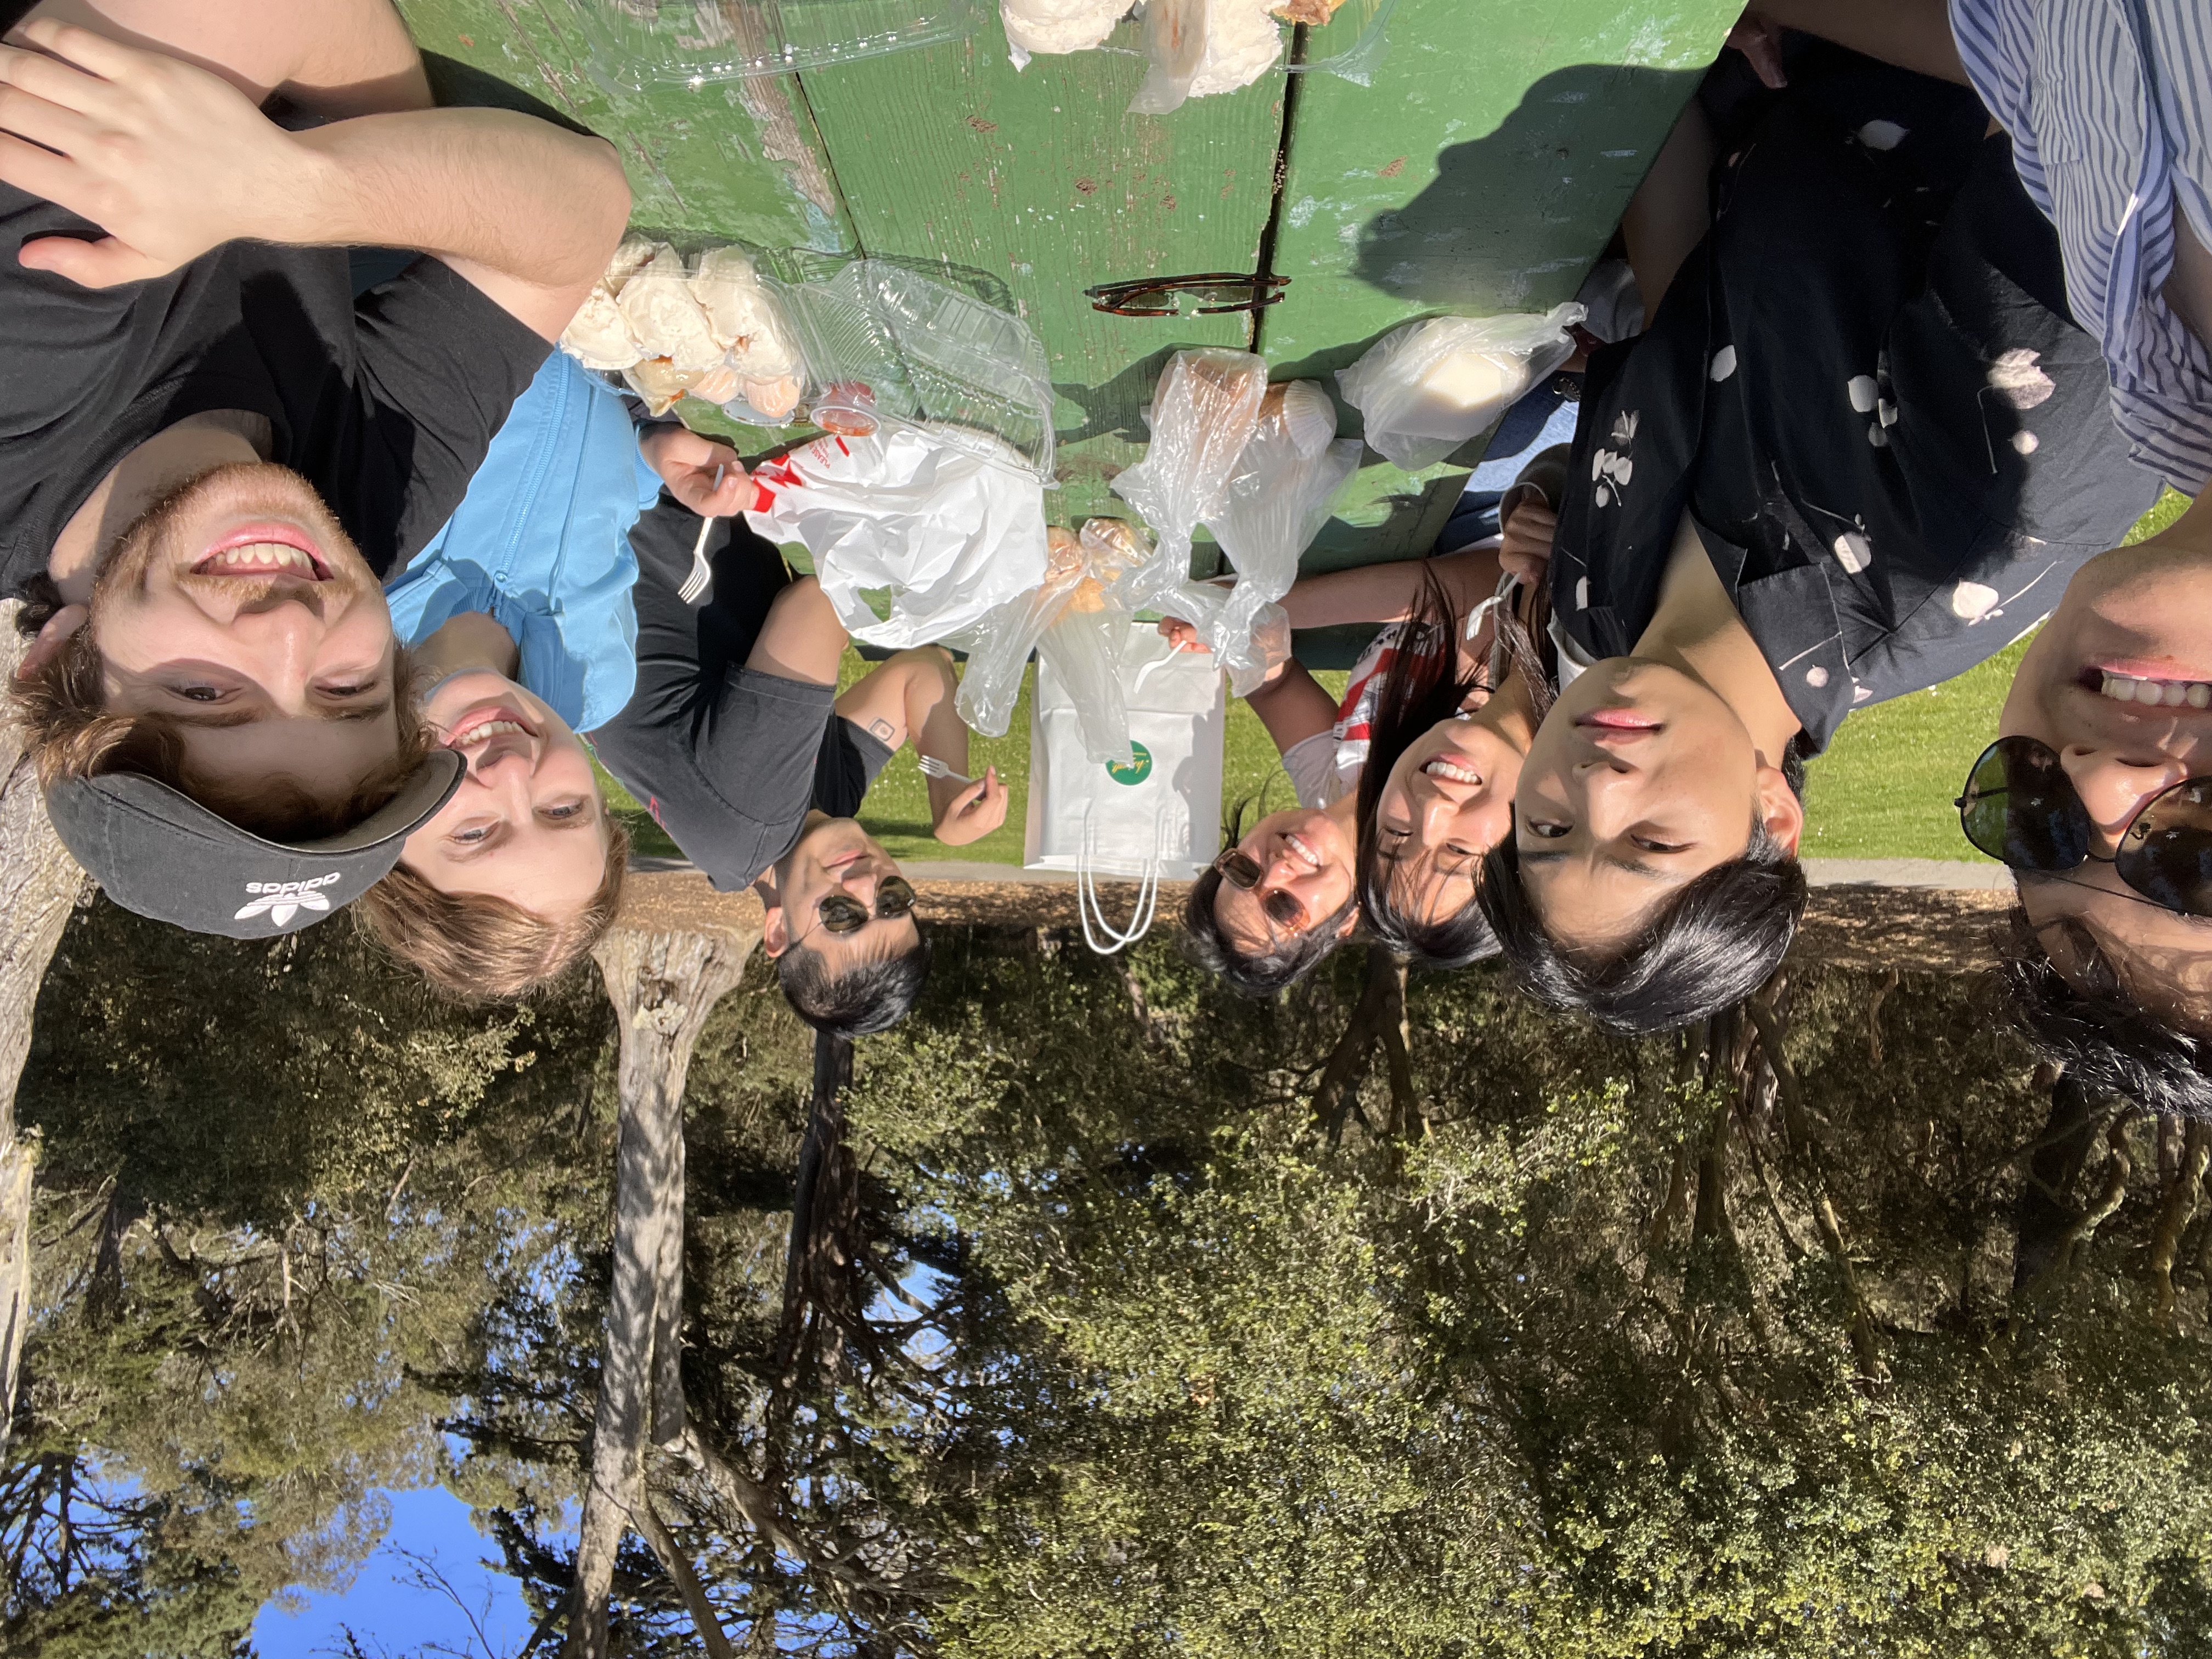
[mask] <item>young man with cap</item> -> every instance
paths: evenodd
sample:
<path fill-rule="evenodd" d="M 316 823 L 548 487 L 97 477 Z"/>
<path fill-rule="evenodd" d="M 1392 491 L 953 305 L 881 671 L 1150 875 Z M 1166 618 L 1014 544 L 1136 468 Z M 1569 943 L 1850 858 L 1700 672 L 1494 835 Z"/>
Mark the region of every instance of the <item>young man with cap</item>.
<path fill-rule="evenodd" d="M 431 108 L 422 63 L 386 0 L 325 0 L 313 6 L 195 0 L 46 0 L 0 45 L 0 587 L 40 630 L 15 688 L 58 833 L 119 903 L 193 928 L 250 936 L 307 924 L 376 880 L 457 781 L 453 757 L 425 757 L 378 579 L 404 563 L 453 511 L 489 442 L 619 240 L 629 203 L 618 162 L 603 141 L 507 110 Z M 346 246 L 407 246 L 422 257 L 356 300 Z M 273 95 L 317 126 L 288 131 L 262 112 Z"/>

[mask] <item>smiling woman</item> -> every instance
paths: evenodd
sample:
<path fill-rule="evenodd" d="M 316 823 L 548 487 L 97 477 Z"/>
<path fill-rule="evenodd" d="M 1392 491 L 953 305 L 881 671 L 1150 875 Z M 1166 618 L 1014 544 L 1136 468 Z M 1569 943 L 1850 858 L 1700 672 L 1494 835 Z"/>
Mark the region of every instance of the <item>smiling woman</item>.
<path fill-rule="evenodd" d="M 516 997 L 562 972 L 604 934 L 617 907 L 629 854 L 629 837 L 603 803 L 584 744 L 550 706 L 510 678 L 519 655 L 512 635 L 484 612 L 465 612 L 447 621 L 420 647 L 428 672 L 446 671 L 415 699 L 435 743 L 462 756 L 465 769 L 459 787 L 441 811 L 409 836 L 398 866 L 360 901 L 362 921 L 386 948 L 416 966 L 443 992 L 464 1000 Z"/>

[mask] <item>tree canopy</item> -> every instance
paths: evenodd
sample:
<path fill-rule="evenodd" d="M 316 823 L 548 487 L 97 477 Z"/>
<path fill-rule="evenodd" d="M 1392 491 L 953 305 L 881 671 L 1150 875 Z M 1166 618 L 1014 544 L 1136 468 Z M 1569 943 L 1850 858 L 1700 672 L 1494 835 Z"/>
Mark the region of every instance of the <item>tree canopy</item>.
<path fill-rule="evenodd" d="M 2054 1088 L 2001 1032 L 1976 981 L 1796 969 L 1759 1004 L 1680 1040 L 1620 1042 L 1535 1012 L 1480 970 L 1409 986 L 1406 1074 L 1342 1065 L 1340 1041 L 1371 984 L 1358 951 L 1273 1004 L 1227 997 L 1160 940 L 1103 961 L 1048 933 L 946 929 L 917 1015 L 864 1042 L 825 1127 L 811 1043 L 758 960 L 708 1023 L 690 1067 L 682 1374 L 691 1436 L 648 1464 L 652 1513 L 732 1634 L 781 1651 L 953 1656 L 1341 1655 L 2192 1654 L 2212 1620 L 2203 1132 Z M 40 1316 L 0 1504 L 9 1636 L 60 1653 L 232 1652 L 265 1598 L 343 1579 L 378 1534 L 378 1492 L 437 1479 L 466 1498 L 541 1613 L 567 1589 L 610 1257 L 613 1032 L 598 987 L 582 976 L 520 1012 L 441 1008 L 332 926 L 268 948 L 183 939 L 97 905 L 73 925 L 47 986 L 21 1109 L 43 1135 Z M 641 1533 L 617 1560 L 617 1651 L 696 1651 L 680 1587 Z M 787 1273 L 794 1172 L 806 1137 L 827 1149 L 801 1283 Z"/>

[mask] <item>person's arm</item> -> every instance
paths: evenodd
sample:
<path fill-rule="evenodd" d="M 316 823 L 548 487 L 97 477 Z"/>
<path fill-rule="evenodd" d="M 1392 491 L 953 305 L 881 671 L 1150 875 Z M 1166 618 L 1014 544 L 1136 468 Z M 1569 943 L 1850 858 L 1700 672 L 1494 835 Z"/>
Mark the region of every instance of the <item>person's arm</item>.
<path fill-rule="evenodd" d="M 46 18 L 80 25 L 112 40 L 198 64 L 231 82 L 258 106 L 278 93 L 299 110 L 331 120 L 374 112 L 429 108 L 434 100 L 420 55 L 390 0 L 39 0 L 25 21 Z"/>
<path fill-rule="evenodd" d="M 1261 718 L 1279 754 L 1286 754 L 1299 743 L 1332 729 L 1339 714 L 1338 700 L 1321 686 L 1304 665 L 1293 659 L 1283 665 L 1274 675 L 1245 698 L 1248 705 Z"/>
<path fill-rule="evenodd" d="M 836 712 L 894 750 L 912 739 L 917 752 L 942 761 L 955 772 L 965 775 L 969 763 L 969 732 L 957 712 L 957 684 L 950 653 L 933 645 L 900 652 L 875 668 L 837 699 Z M 1002 825 L 1008 802 L 1005 786 L 991 767 L 983 777 L 967 783 L 936 777 L 927 778 L 933 833 L 940 842 L 954 846 L 969 844 Z"/>
<path fill-rule="evenodd" d="M 1820 37 L 1893 65 L 1963 85 L 1969 84 L 1951 27 L 1947 0 L 1759 0 L 1744 15 L 1727 41 L 1745 53 L 1765 85 L 1778 88 L 1786 83 L 1779 56 L 1778 30 L 1786 27 Z"/>
<path fill-rule="evenodd" d="M 393 246 L 436 255 L 544 338 L 556 338 L 605 265 L 627 221 L 629 195 L 612 147 L 511 111 L 450 109 L 362 116 L 294 135 L 274 125 L 231 83 L 192 64 L 121 45 L 84 29 L 39 19 L 21 31 L 40 52 L 0 46 L 0 179 L 81 215 L 109 233 L 99 242 L 52 236 L 25 243 L 18 259 L 92 288 L 161 276 L 225 241 L 245 239 L 299 246 Z"/>
<path fill-rule="evenodd" d="M 1433 574 L 1442 584 L 1455 615 L 1463 617 L 1495 590 L 1500 574 L 1496 550 L 1484 549 L 1424 559 L 1361 566 L 1297 580 L 1282 602 L 1294 631 L 1349 623 L 1384 623 L 1407 620 L 1418 608 L 1426 574 Z"/>

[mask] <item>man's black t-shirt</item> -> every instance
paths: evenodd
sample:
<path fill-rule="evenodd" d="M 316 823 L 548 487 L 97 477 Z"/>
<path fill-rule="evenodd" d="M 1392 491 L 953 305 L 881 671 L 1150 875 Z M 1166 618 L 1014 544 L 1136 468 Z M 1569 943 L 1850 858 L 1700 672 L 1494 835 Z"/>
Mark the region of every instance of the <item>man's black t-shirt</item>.
<path fill-rule="evenodd" d="M 703 549 L 712 569 L 711 585 L 692 603 L 679 595 L 691 572 L 701 520 L 665 493 L 634 528 L 630 539 L 638 561 L 636 683 L 631 700 L 615 719 L 588 735 L 599 760 L 647 808 L 690 860 L 723 891 L 744 887 L 795 845 L 810 808 L 850 817 L 893 752 L 873 735 L 835 713 L 835 688 L 788 679 L 744 666 L 777 594 L 790 579 L 775 549 L 738 520 L 716 520 Z"/>
<path fill-rule="evenodd" d="M 2112 422 L 2101 353 L 2066 313 L 2057 237 L 2021 191 L 2005 138 L 1982 137 L 1986 118 L 1969 92 L 1830 50 L 1790 67 L 1790 86 L 1724 134 L 1711 234 L 1683 264 L 1646 334 L 1592 356 L 1551 566 L 1555 623 L 1590 658 L 1626 655 L 1654 614 L 1669 555 L 1686 511 L 1816 750 L 1854 708 L 1940 684 L 1989 658 L 2054 609 L 2075 569 L 2118 541 L 2156 495 Z"/>
<path fill-rule="evenodd" d="M 103 290 L 21 266 L 16 250 L 36 236 L 100 237 L 98 228 L 52 204 L 0 184 L 0 597 L 23 597 L 32 578 L 43 574 L 56 536 L 105 475 L 137 445 L 187 416 L 226 408 L 264 416 L 274 433 L 271 458 L 313 483 L 380 577 L 403 565 L 453 512 L 510 406 L 550 351 L 549 343 L 443 263 L 427 256 L 356 301 L 345 250 L 228 243 L 164 277 Z"/>

